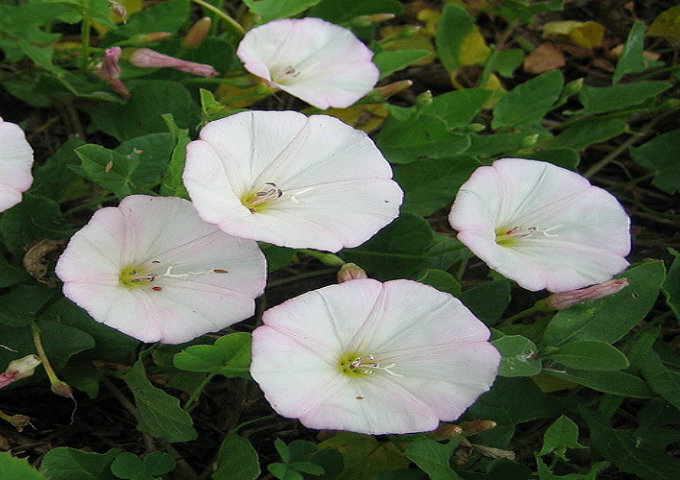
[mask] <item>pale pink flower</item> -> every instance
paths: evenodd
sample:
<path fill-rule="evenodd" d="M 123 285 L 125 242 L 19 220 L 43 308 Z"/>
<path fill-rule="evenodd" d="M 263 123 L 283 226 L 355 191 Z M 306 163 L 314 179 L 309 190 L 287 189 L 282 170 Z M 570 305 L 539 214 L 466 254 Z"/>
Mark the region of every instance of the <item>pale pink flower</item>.
<path fill-rule="evenodd" d="M 350 106 L 371 90 L 379 79 L 379 70 L 372 62 L 373 52 L 354 36 L 349 30 L 317 18 L 279 19 L 255 28 L 248 32 L 239 44 L 237 54 L 248 71 L 266 80 L 272 87 L 281 89 L 320 109 L 332 107 L 342 108 Z"/>
<path fill-rule="evenodd" d="M 151 68 L 168 67 L 196 75 L 206 77 L 216 77 L 219 73 L 211 65 L 203 64 L 189 61 L 165 55 L 147 48 L 141 48 L 135 50 L 131 55 L 129 59 L 130 63 L 136 66 L 144 68 Z"/>
<path fill-rule="evenodd" d="M 630 284 L 626 278 L 618 278 L 585 288 L 566 292 L 554 293 L 549 296 L 543 301 L 548 309 L 559 310 L 565 309 L 577 304 L 606 297 L 617 293 Z"/>
<path fill-rule="evenodd" d="M 130 99 L 130 92 L 120 79 L 121 70 L 119 65 L 119 61 L 122 51 L 121 47 L 113 47 L 105 50 L 101 65 L 99 67 L 95 73 L 99 78 L 108 82 L 111 89 L 125 99 Z"/>
<path fill-rule="evenodd" d="M 357 247 L 397 217 L 403 193 L 392 179 L 391 167 L 368 136 L 333 117 L 322 115 L 307 117 L 301 113 L 289 111 L 247 111 L 208 123 L 200 132 L 200 139 L 188 144 L 184 183 L 200 216 L 229 234 L 292 248 L 314 248 L 336 252 L 344 247 Z"/>
<path fill-rule="evenodd" d="M 601 188 L 593 186 L 581 175 L 545 162 L 523 159 L 509 158 L 495 161 L 492 165 L 478 168 L 460 189 L 449 216 L 450 223 L 458 232 L 458 239 L 493 269 L 527 289 L 534 291 L 545 289 L 554 292 L 564 292 L 607 280 L 627 267 L 628 263 L 624 258 L 630 251 L 629 218 L 616 198 Z"/>
<path fill-rule="evenodd" d="M 440 420 L 451 421 L 456 419 L 494 382 L 501 355 L 488 341 L 490 331 L 456 298 L 426 285 L 408 280 L 396 280 L 383 283 L 370 279 L 357 279 L 303 294 L 264 312 L 263 324 L 253 332 L 251 375 L 258 383 L 272 407 L 282 416 L 299 419 L 307 427 L 318 429 L 338 429 L 370 434 L 405 433 L 435 430 Z"/>
<path fill-rule="evenodd" d="M 190 202 L 176 197 L 156 197 L 137 195 L 124 198 L 118 207 L 107 207 L 96 211 L 89 223 L 73 236 L 57 264 L 56 273 L 64 283 L 64 294 L 87 311 L 94 319 L 145 342 L 182 343 L 208 332 L 217 331 L 252 316 L 254 309 L 254 298 L 263 292 L 266 274 L 264 257 L 254 241 L 232 237 L 200 219 Z"/>
<path fill-rule="evenodd" d="M 33 151 L 27 140 L 23 131 L 18 125 L 4 121 L 0 117 L 0 212 L 8 209 L 21 201 L 22 193 L 31 186 L 33 179 L 31 172 L 33 161 Z"/>

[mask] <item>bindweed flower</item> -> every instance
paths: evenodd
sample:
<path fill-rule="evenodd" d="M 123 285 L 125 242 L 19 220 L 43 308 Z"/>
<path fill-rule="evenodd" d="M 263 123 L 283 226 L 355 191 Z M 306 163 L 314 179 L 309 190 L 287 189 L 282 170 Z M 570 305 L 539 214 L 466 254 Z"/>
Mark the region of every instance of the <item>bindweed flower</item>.
<path fill-rule="evenodd" d="M 246 70 L 263 79 L 273 88 L 281 89 L 320 109 L 332 107 L 343 108 L 351 105 L 371 90 L 379 79 L 379 70 L 372 62 L 373 53 L 348 30 L 317 18 L 276 20 L 255 28 L 248 32 L 239 44 L 237 55 L 244 64 Z"/>
<path fill-rule="evenodd" d="M 564 292 L 607 280 L 627 267 L 628 263 L 624 258 L 630 251 L 629 219 L 622 207 L 614 197 L 603 189 L 593 186 L 581 175 L 545 162 L 523 159 L 509 158 L 495 161 L 492 165 L 478 168 L 460 189 L 449 216 L 450 223 L 458 232 L 458 239 L 494 270 L 515 281 L 524 288 L 534 291 L 545 289 L 554 292 Z"/>
<path fill-rule="evenodd" d="M 5 210 L 20 202 L 22 197 L 22 192 L 26 191 L 31 186 L 33 179 L 31 172 L 33 161 L 33 151 L 27 140 L 23 131 L 18 125 L 4 121 L 0 117 L 0 212 Z"/>
<path fill-rule="evenodd" d="M 456 298 L 426 285 L 408 280 L 396 280 L 383 283 L 370 279 L 358 279 L 306 293 L 263 312 L 263 324 L 253 332 L 251 373 L 274 409 L 284 417 L 297 418 L 307 427 L 318 429 L 337 429 L 372 434 L 405 433 L 435 430 L 440 420 L 449 421 L 457 418 L 493 383 L 500 360 L 499 352 L 488 342 L 489 330 Z"/>
<path fill-rule="evenodd" d="M 617 293 L 630 284 L 626 278 L 618 278 L 585 288 L 571 291 L 556 293 L 552 294 L 542 301 L 547 309 L 554 310 L 560 310 L 568 308 L 574 305 L 588 301 L 599 299 Z"/>
<path fill-rule="evenodd" d="M 312 248 L 333 251 L 359 245 L 397 217 L 403 193 L 392 177 L 391 167 L 368 136 L 330 116 L 318 115 L 309 117 L 293 111 L 247 111 L 208 123 L 200 132 L 200 139 L 188 144 L 184 182 L 196 209 L 201 217 L 229 234 L 293 248 Z"/>
<path fill-rule="evenodd" d="M 210 65 L 193 62 L 165 55 L 147 48 L 141 48 L 135 50 L 131 55 L 129 59 L 130 63 L 136 66 L 144 68 L 152 68 L 167 67 L 176 69 L 181 71 L 208 78 L 217 76 L 219 73 Z"/>
<path fill-rule="evenodd" d="M 263 292 L 265 281 L 265 259 L 255 242 L 229 236 L 199 218 L 190 202 L 179 198 L 136 195 L 124 198 L 118 207 L 107 207 L 96 211 L 89 223 L 73 236 L 57 264 L 55 272 L 64 283 L 64 294 L 85 310 L 96 320 L 145 342 L 182 343 L 208 332 L 219 330 L 251 316 L 254 310 L 254 298 Z"/>

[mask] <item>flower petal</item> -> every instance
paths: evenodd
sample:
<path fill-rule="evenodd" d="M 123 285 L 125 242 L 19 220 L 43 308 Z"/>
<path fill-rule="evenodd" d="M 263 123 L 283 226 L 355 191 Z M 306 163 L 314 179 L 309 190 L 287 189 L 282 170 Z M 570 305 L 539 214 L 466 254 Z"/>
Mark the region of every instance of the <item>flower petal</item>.
<path fill-rule="evenodd" d="M 205 221 L 216 224 L 224 231 L 230 234 L 293 248 L 314 248 L 335 251 L 363 243 L 397 216 L 403 195 L 398 185 L 391 179 L 392 173 L 388 163 L 367 135 L 344 124 L 333 117 L 319 115 L 308 117 L 296 112 L 254 112 L 240 113 L 208 124 L 201 132 L 201 140 L 188 144 L 184 181 L 198 212 Z M 279 191 L 279 198 L 272 199 L 262 211 L 250 211 L 241 201 L 247 195 L 272 186 Z"/>
<path fill-rule="evenodd" d="M 371 90 L 379 78 L 379 71 L 372 61 L 373 53 L 348 30 L 317 18 L 280 19 L 255 28 L 247 33 L 239 45 L 236 53 L 248 71 L 268 81 L 277 87 L 321 109 L 332 107 L 343 108 L 351 105 Z"/>
<path fill-rule="evenodd" d="M 145 342 L 183 343 L 209 331 L 217 331 L 252 315 L 254 310 L 254 298 L 263 292 L 265 280 L 265 259 L 255 242 L 230 236 L 200 219 L 189 202 L 178 198 L 139 196 L 126 197 L 118 207 L 107 207 L 96 212 L 88 224 L 75 234 L 59 260 L 55 271 L 64 284 L 64 294 L 87 311 L 97 320 Z M 121 278 L 126 268 L 140 269 L 138 284 L 126 285 Z"/>
<path fill-rule="evenodd" d="M 458 232 L 458 238 L 491 268 L 530 290 L 567 291 L 607 280 L 624 269 L 628 264 L 624 258 L 630 251 L 629 219 L 616 199 L 609 193 L 592 185 L 582 176 L 545 162 L 520 159 L 501 159 L 486 167 L 480 167 L 460 189 L 449 217 L 451 224 Z M 498 232 L 511 234 L 515 229 L 520 233 L 504 244 L 496 242 Z"/>
<path fill-rule="evenodd" d="M 0 117 L 0 211 L 3 211 L 20 202 L 22 198 L 21 194 L 29 188 L 33 180 L 31 169 L 33 162 L 33 151 L 26 139 L 24 132 L 19 126 L 9 122 L 4 122 Z"/>

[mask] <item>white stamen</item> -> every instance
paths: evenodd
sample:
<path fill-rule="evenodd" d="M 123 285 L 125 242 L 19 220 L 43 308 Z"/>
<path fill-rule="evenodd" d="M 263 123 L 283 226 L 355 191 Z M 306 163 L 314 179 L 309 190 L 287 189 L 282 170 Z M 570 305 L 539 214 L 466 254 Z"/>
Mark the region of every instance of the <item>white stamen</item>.
<path fill-rule="evenodd" d="M 394 363 L 383 367 L 381 367 L 379 363 L 375 361 L 374 355 L 369 355 L 366 357 L 367 361 L 364 361 L 363 357 L 357 357 L 349 364 L 348 368 L 351 370 L 357 370 L 361 373 L 366 374 L 373 374 L 375 370 L 380 370 L 384 371 L 390 375 L 398 377 L 403 377 L 403 375 L 392 372 L 390 369 L 396 365 Z"/>

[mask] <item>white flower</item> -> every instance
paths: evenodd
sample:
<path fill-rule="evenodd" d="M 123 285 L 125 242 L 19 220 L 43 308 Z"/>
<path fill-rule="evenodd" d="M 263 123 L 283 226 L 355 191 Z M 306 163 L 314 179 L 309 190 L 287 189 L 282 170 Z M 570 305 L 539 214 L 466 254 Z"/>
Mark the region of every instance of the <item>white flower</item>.
<path fill-rule="evenodd" d="M 501 356 L 488 341 L 489 331 L 460 301 L 431 287 L 409 280 L 396 280 L 384 283 L 369 279 L 358 279 L 303 294 L 265 311 L 262 325 L 253 332 L 251 373 L 274 409 L 285 417 L 298 418 L 307 427 L 319 429 L 339 429 L 371 434 L 404 433 L 434 430 L 440 420 L 454 421 L 493 383 Z"/>
<path fill-rule="evenodd" d="M 285 91 L 320 109 L 332 107 L 344 108 L 350 106 L 372 89 L 379 77 L 379 70 L 372 62 L 373 53 L 348 30 L 317 18 L 279 19 L 255 28 L 247 33 L 239 45 L 236 53 L 248 71 L 266 80 L 271 86 Z"/>
<path fill-rule="evenodd" d="M 18 125 L 8 122 L 4 122 L 0 117 L 0 212 L 8 209 L 21 201 L 22 193 L 31 186 L 33 179 L 31 172 L 33 161 L 33 151 L 26 139 L 24 133 Z"/>
<path fill-rule="evenodd" d="M 544 289 L 554 292 L 564 292 L 607 280 L 627 267 L 628 263 L 624 258 L 630 251 L 629 219 L 622 207 L 614 197 L 603 189 L 593 186 L 581 175 L 545 162 L 512 158 L 496 160 L 492 165 L 478 168 L 460 189 L 449 216 L 450 224 L 459 232 L 457 238 L 493 269 L 527 289 L 534 291 Z"/>
<path fill-rule="evenodd" d="M 390 166 L 368 136 L 330 116 L 318 115 L 309 117 L 293 111 L 247 111 L 208 123 L 200 132 L 200 139 L 188 144 L 184 182 L 196 209 L 201 217 L 229 234 L 293 248 L 314 248 L 336 252 L 344 247 L 358 246 L 397 217 L 403 194 L 393 179 Z"/>
<path fill-rule="evenodd" d="M 182 343 L 208 332 L 219 330 L 251 316 L 254 311 L 254 298 L 263 292 L 266 274 L 264 257 L 255 242 L 229 236 L 199 218 L 190 202 L 179 198 L 136 195 L 124 198 L 118 207 L 107 207 L 96 211 L 89 223 L 73 236 L 57 264 L 56 273 L 64 283 L 64 294 L 87 311 L 94 319 L 145 342 Z"/>

